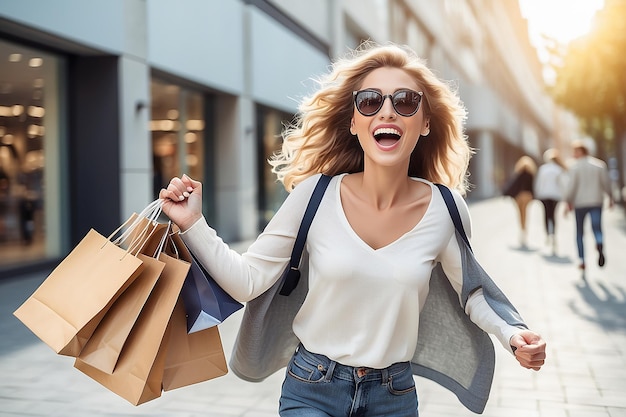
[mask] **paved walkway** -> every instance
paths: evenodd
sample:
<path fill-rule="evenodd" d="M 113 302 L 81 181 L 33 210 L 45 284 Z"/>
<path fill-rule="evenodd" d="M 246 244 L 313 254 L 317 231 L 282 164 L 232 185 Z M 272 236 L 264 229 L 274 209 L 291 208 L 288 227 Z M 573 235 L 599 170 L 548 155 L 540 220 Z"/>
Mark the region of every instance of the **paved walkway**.
<path fill-rule="evenodd" d="M 559 252 L 553 257 L 545 246 L 541 224 L 542 215 L 539 203 L 532 203 L 530 215 L 529 249 L 520 248 L 517 240 L 516 213 L 510 200 L 499 198 L 471 204 L 474 227 L 473 245 L 478 258 L 518 308 L 529 325 L 543 335 L 548 343 L 548 362 L 540 372 L 524 370 L 500 346 L 496 346 L 497 367 L 491 396 L 484 417 L 626 417 L 626 252 L 626 217 L 620 208 L 605 212 L 607 264 L 602 270 L 595 266 L 595 256 L 589 259 L 586 281 L 582 280 L 576 265 L 573 217 L 561 218 L 558 232 Z M 259 384 L 244 382 L 229 374 L 221 378 L 166 393 L 159 399 L 134 407 L 73 368 L 71 358 L 58 356 L 12 316 L 12 312 L 28 297 L 45 278 L 45 273 L 0 283 L 0 417 L 48 416 L 63 417 L 141 416 L 194 417 L 198 416 L 225 417 L 275 417 L 282 377 L 280 373 Z M 417 378 L 421 417 L 475 416 L 463 408 L 454 396 L 430 381 Z M 230 352 L 240 316 L 239 312 L 220 327 L 227 356 Z M 588 234 L 589 251 L 595 247 Z"/>

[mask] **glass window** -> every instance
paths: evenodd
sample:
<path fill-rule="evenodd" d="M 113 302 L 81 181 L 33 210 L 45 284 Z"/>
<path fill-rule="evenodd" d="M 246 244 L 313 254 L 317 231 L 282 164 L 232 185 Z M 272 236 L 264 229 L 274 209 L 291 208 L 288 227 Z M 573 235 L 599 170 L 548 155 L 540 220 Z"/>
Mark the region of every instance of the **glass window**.
<path fill-rule="evenodd" d="M 258 148 L 259 156 L 259 229 L 263 229 L 274 215 L 286 197 L 287 193 L 282 184 L 276 180 L 276 176 L 271 170 L 271 165 L 267 162 L 273 154 L 280 150 L 282 143 L 281 133 L 284 125 L 293 119 L 293 115 L 258 105 L 257 110 L 257 115 L 258 131 L 257 135 L 259 142 Z"/>
<path fill-rule="evenodd" d="M 60 119 L 61 109 L 60 91 L 64 60 L 59 57 L 0 39 L 0 267 L 29 262 L 34 260 L 59 256 L 64 249 L 63 241 L 65 221 L 63 217 L 60 169 L 62 151 Z"/>
<path fill-rule="evenodd" d="M 185 173 L 199 181 L 204 181 L 205 133 L 205 106 L 203 94 L 177 85 L 158 80 L 153 80 L 151 88 L 152 100 L 152 119 L 150 123 L 150 127 L 152 134 L 153 158 L 153 185 L 155 199 L 161 188 L 165 186 L 172 177 L 181 175 Z"/>

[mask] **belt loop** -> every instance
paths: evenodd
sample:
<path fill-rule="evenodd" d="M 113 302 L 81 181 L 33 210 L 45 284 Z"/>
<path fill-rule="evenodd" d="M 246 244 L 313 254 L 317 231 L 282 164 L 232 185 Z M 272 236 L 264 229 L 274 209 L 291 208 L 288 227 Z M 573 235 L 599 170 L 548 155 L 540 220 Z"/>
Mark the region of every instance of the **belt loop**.
<path fill-rule="evenodd" d="M 326 372 L 326 375 L 324 380 L 329 383 L 332 379 L 335 368 L 337 362 L 331 360 L 328 366 L 328 368 Z"/>
<path fill-rule="evenodd" d="M 385 385 L 389 383 L 389 368 L 385 368 L 381 370 L 381 374 L 382 384 Z"/>

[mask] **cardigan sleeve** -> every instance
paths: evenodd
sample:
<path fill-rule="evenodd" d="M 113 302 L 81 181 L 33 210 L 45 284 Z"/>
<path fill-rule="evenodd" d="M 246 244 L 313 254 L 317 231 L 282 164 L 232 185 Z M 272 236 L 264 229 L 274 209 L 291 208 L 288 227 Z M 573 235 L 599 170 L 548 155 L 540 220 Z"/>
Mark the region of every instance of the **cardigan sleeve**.
<path fill-rule="evenodd" d="M 511 337 L 523 329 L 510 325 L 495 312 L 488 303 L 484 296 L 482 289 L 480 288 L 470 295 L 465 306 L 465 311 L 471 320 L 484 331 L 495 336 L 507 351 L 513 353 L 509 342 Z M 461 294 L 463 285 L 463 276 L 461 254 L 460 248 L 454 231 L 446 247 L 439 257 L 442 267 L 452 286 L 459 296 L 459 303 L 462 308 Z M 453 195 L 459 211 L 464 228 L 469 239 L 471 236 L 471 219 L 468 207 L 465 201 L 457 192 L 453 191 Z"/>

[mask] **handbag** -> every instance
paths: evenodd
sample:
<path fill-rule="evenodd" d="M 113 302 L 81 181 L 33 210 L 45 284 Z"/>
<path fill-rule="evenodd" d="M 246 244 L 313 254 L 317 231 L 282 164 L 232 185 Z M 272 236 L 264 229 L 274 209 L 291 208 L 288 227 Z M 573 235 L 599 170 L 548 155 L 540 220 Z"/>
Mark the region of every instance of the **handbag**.
<path fill-rule="evenodd" d="M 62 355 L 77 356 L 108 310 L 119 296 L 131 285 L 144 269 L 143 260 L 131 253 L 133 249 L 139 248 L 155 229 L 156 224 L 152 222 L 149 216 L 157 210 L 157 205 L 153 203 L 138 215 L 134 214 L 107 238 L 92 228 L 85 236 L 48 276 L 35 291 L 13 314 L 37 336 L 57 353 Z M 123 230 L 118 239 L 112 239 Z M 130 241 L 127 249 L 121 247 Z"/>

